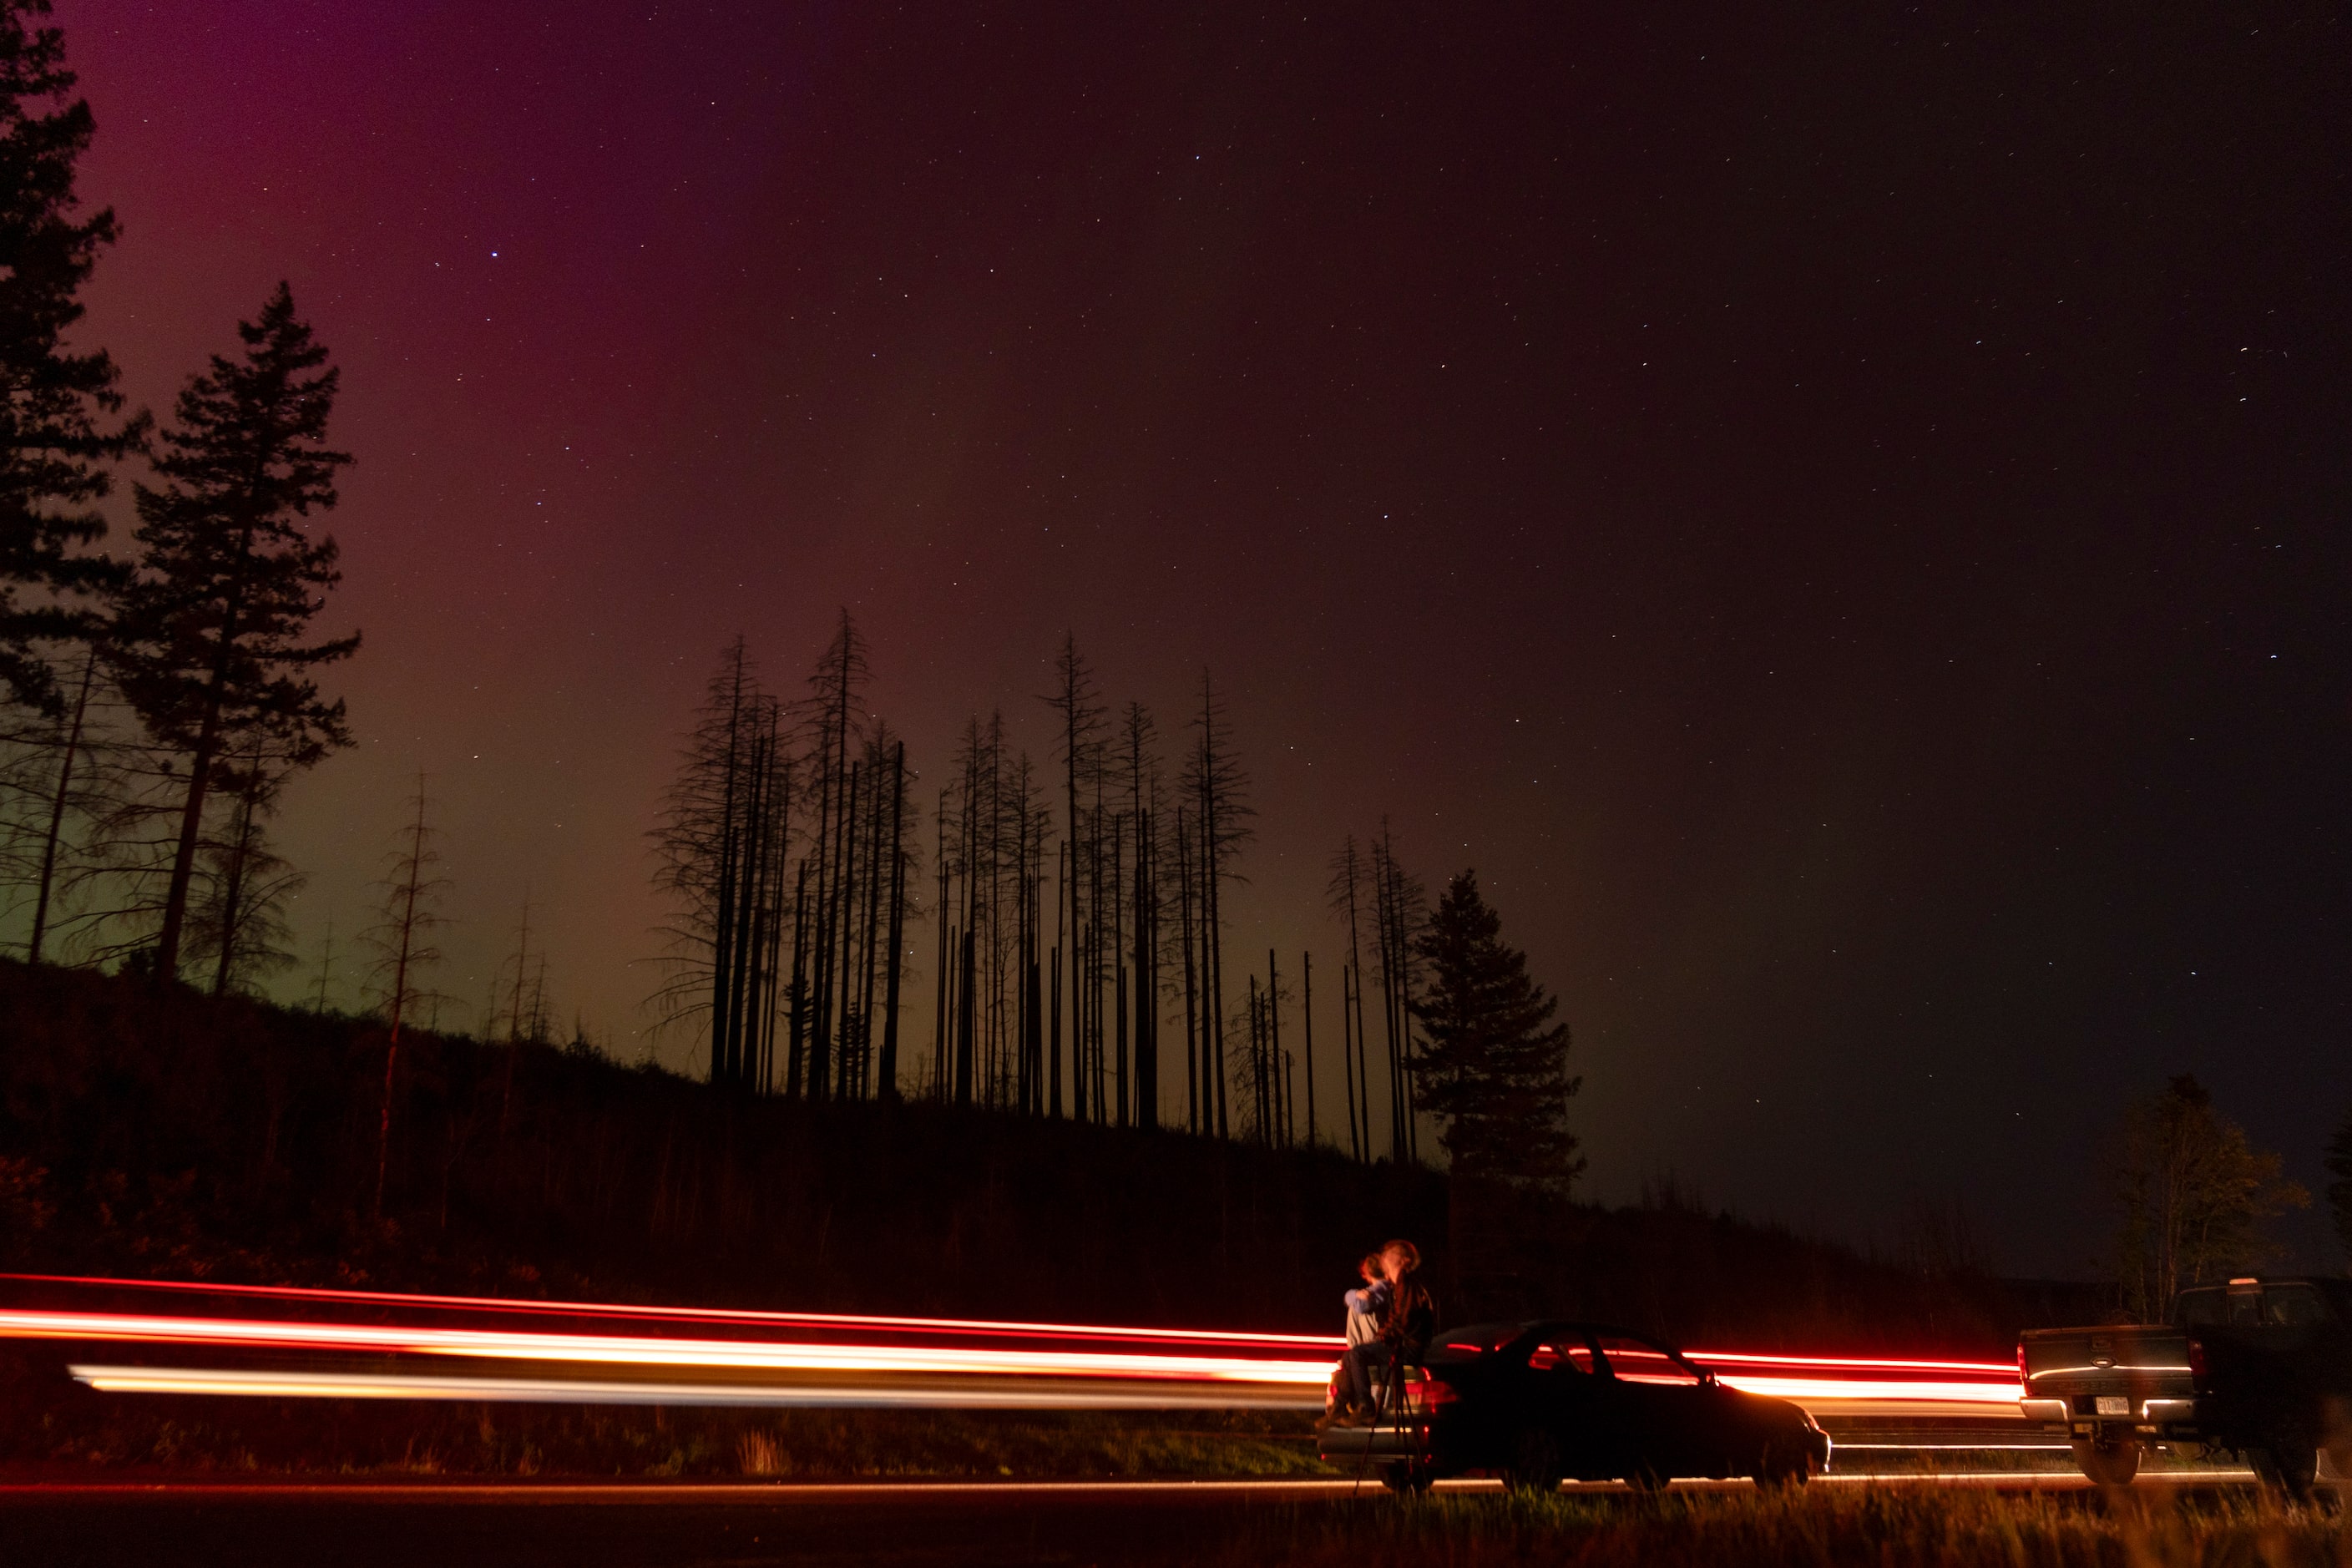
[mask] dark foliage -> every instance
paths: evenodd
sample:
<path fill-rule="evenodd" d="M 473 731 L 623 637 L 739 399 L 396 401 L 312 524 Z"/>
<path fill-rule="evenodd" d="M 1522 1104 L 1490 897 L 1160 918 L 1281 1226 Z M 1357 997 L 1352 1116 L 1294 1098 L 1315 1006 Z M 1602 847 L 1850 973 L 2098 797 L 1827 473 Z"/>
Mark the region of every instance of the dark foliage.
<path fill-rule="evenodd" d="M 1452 879 L 1414 946 L 1428 973 L 1427 984 L 1410 998 L 1410 1010 L 1424 1036 L 1413 1059 L 1418 1104 L 1444 1123 L 1441 1137 L 1455 1175 L 1562 1198 L 1584 1163 L 1566 1126 L 1567 1103 L 1581 1084 L 1566 1071 L 1569 1026 L 1552 1021 L 1558 1004 L 1528 977 L 1525 954 L 1501 941 L 1499 915 L 1482 899 L 1474 872 L 1465 871 Z"/>
<path fill-rule="evenodd" d="M 166 484 L 137 487 L 142 564 L 123 591 L 110 652 L 123 691 L 154 738 L 187 759 L 181 832 L 163 906 L 155 971 L 174 978 L 206 795 L 215 787 L 249 795 L 263 787 L 259 771 L 303 769 L 350 741 L 342 701 L 324 699 L 311 672 L 356 651 L 357 636 L 305 643 L 310 623 L 340 577 L 335 542 L 305 532 L 307 519 L 336 505 L 335 473 L 352 459 L 324 445 L 339 379 L 282 283 L 255 321 L 239 324 L 243 358 L 218 356 L 184 389 L 155 467 Z"/>
<path fill-rule="evenodd" d="M 383 1223 L 371 1222 L 384 1032 L 370 1021 L 282 1011 L 247 1000 L 158 992 L 119 977 L 0 963 L 0 1152 L 44 1173 L 25 1198 L 51 1205 L 47 1223 L 6 1240 L 13 1264 L 249 1279 L 282 1279 L 792 1307 L 1080 1317 L 1095 1321 L 1328 1328 L 1357 1256 L 1380 1235 L 1433 1232 L 1442 1213 L 1443 1183 L 1423 1172 L 1364 1171 L 1333 1156 L 1284 1156 L 1170 1134 L 1153 1135 L 931 1104 L 751 1100 L 657 1070 L 625 1068 L 587 1051 L 490 1046 L 412 1028 L 404 1037 Z M 512 1103 L 499 1131 L 509 1059 Z"/>
<path fill-rule="evenodd" d="M 146 426 L 143 416 L 107 431 L 99 419 L 121 408 L 117 369 L 104 351 L 68 352 L 64 335 L 84 314 L 78 292 L 118 230 L 111 209 L 77 217 L 76 167 L 95 129 L 87 102 L 66 100 L 77 79 L 65 68 L 62 33 L 36 20 L 50 14 L 48 0 L 0 2 L 0 695 L 56 716 L 63 706 L 55 674 L 41 649 L 42 642 L 89 636 L 99 625 L 93 600 L 119 580 L 119 567 L 85 551 L 106 531 L 94 504 L 110 489 L 110 464 L 138 446 Z"/>
<path fill-rule="evenodd" d="M 999 1315 L 1333 1332 L 1360 1252 L 1387 1235 L 1442 1236 L 1444 1178 L 1321 1150 L 1288 1152 L 935 1104 L 758 1100 L 577 1050 L 489 1046 L 415 1029 L 404 1036 L 384 1220 L 372 1220 L 385 1033 L 378 1024 L 149 987 L 121 977 L 0 962 L 0 1268 L 772 1307 Z M 1522 1236 L 1524 1296 L 1507 1310 L 1587 1314 L 1748 1345 L 1959 1350 L 2000 1356 L 2018 1322 L 2082 1315 L 2080 1301 L 2014 1302 L 1992 1281 L 1896 1268 L 1776 1229 L 1694 1210 L 1569 1208 Z M 512 1062 L 511 1106 L 500 1132 L 504 1072 Z M 1471 1304 L 1441 1299 L 1442 1316 L 1459 1321 Z"/>
<path fill-rule="evenodd" d="M 1449 1215 L 1455 1290 L 1466 1301 L 1497 1310 L 1551 1292 L 1539 1271 L 1547 1248 L 1529 1249 L 1529 1237 L 1567 1239 L 1562 1229 L 1570 1185 L 1584 1166 L 1566 1121 L 1567 1106 L 1581 1081 L 1568 1075 L 1569 1026 L 1554 1020 L 1558 1004 L 1528 976 L 1525 955 L 1501 941 L 1499 915 L 1484 902 L 1473 871 L 1455 876 L 1410 947 L 1427 984 L 1402 989 L 1408 1007 L 1423 1037 L 1410 1059 L 1412 1103 L 1437 1117 L 1450 1163 Z"/>

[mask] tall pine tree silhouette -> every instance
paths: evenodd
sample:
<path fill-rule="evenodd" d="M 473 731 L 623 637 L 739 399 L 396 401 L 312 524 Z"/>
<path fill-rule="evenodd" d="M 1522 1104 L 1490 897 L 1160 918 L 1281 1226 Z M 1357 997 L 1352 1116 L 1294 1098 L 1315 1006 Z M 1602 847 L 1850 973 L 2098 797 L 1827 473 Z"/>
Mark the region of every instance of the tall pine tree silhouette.
<path fill-rule="evenodd" d="M 184 389 L 154 466 L 164 485 L 136 487 L 143 563 L 122 591 L 110 650 L 122 690 L 156 739 L 185 758 L 179 829 L 153 960 L 159 980 L 175 980 L 208 793 L 224 783 L 240 735 L 268 730 L 281 773 L 310 766 L 350 741 L 342 702 L 323 698 L 312 672 L 357 650 L 359 636 L 305 642 L 310 622 L 341 576 L 332 538 L 311 538 L 301 524 L 336 504 L 335 473 L 353 459 L 325 446 L 339 377 L 282 283 L 254 321 L 240 323 L 241 358 L 218 356 Z"/>
<path fill-rule="evenodd" d="M 143 416 L 106 430 L 100 418 L 121 411 L 117 368 L 103 351 L 68 353 L 63 336 L 84 314 L 78 296 L 101 249 L 118 237 L 111 208 L 79 217 L 75 165 L 90 142 L 95 123 L 85 100 L 66 100 L 77 79 L 66 68 L 62 32 L 35 21 L 49 15 L 48 0 L 0 0 L 0 694 L 56 717 L 64 704 L 43 644 L 92 635 L 99 627 L 98 598 L 120 580 L 120 567 L 84 550 L 103 536 L 106 525 L 93 505 L 110 490 L 110 464 L 141 443 L 147 425 Z"/>
<path fill-rule="evenodd" d="M 1528 977 L 1525 954 L 1501 941 L 1499 915 L 1482 900 L 1474 871 L 1454 877 L 1413 945 L 1428 973 L 1408 1004 L 1423 1034 L 1411 1081 L 1420 1107 L 1436 1115 L 1450 1163 L 1448 1195 L 1455 1285 L 1483 1310 L 1517 1275 L 1530 1218 L 1564 1199 L 1584 1163 L 1566 1123 L 1567 1104 L 1581 1085 L 1567 1072 L 1569 1026 L 1553 1021 L 1558 1004 Z"/>

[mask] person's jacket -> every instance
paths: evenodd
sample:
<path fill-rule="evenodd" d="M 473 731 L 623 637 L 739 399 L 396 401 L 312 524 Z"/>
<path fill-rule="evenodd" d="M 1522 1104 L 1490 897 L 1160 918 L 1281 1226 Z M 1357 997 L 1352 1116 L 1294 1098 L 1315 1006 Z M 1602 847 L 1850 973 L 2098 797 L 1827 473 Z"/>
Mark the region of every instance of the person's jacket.
<path fill-rule="evenodd" d="M 1381 1315 L 1381 1340 L 1392 1353 L 1407 1363 L 1417 1363 L 1424 1355 L 1434 1330 L 1434 1311 L 1433 1300 L 1415 1277 L 1408 1276 L 1402 1283 L 1392 1288 Z"/>

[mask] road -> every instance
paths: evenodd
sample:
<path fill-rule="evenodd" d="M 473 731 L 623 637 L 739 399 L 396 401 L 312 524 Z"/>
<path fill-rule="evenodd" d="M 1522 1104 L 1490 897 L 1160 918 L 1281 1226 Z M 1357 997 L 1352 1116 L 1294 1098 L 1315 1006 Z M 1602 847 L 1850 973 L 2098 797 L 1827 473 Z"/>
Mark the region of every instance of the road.
<path fill-rule="evenodd" d="M 541 1484 L 257 1484 L 215 1483 L 0 1485 L 0 1564 L 286 1563 L 421 1568 L 601 1564 L 979 1565 L 1195 1563 L 1218 1556 L 1238 1531 L 1284 1517 L 1309 1519 L 1349 1508 L 1390 1506 L 1378 1487 L 1323 1481 L 786 1485 Z M 1934 1478 L 1834 1478 L 1817 1484 L 1931 1484 L 2073 1491 L 2086 1486 L 2078 1476 L 1984 1473 Z M 2251 1481 L 2244 1472 L 2215 1470 L 2143 1479 L 2142 1488 L 2208 1487 Z M 1440 1491 L 1496 1489 L 1493 1482 L 1444 1483 Z M 1592 1485 L 1570 1490 L 1622 1496 L 1622 1487 Z M 1682 1483 L 1744 1489 L 1744 1483 Z"/>

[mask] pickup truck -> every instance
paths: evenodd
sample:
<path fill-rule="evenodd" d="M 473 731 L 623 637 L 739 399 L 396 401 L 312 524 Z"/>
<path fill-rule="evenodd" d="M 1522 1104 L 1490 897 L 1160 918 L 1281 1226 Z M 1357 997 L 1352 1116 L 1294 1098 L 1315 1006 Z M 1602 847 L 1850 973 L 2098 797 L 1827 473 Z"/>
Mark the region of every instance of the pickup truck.
<path fill-rule="evenodd" d="M 2179 1291 L 2170 1323 L 2028 1331 L 2020 1342 L 2021 1407 L 2025 1417 L 2069 1438 L 2076 1462 L 2090 1479 L 2106 1486 L 2129 1483 L 2147 1447 L 2183 1446 L 2239 1452 L 2265 1482 L 2300 1496 L 2312 1487 L 2323 1448 L 2338 1476 L 2352 1479 L 2352 1280 L 2242 1279 Z"/>

